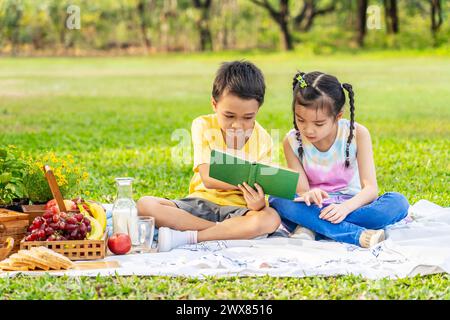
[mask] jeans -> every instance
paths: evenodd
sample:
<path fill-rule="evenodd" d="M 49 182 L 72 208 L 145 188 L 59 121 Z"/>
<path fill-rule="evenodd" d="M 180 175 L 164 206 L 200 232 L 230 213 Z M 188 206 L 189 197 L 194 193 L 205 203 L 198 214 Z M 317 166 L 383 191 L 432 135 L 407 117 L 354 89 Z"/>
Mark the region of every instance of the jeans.
<path fill-rule="evenodd" d="M 336 241 L 359 245 L 359 239 L 362 232 L 367 229 L 382 229 L 401 220 L 407 216 L 409 205 L 408 201 L 402 194 L 394 192 L 390 192 L 384 194 L 371 203 L 359 208 L 352 212 L 339 224 L 334 224 L 326 220 L 319 218 L 320 213 L 322 209 L 315 204 L 308 206 L 303 202 L 293 202 L 295 201 L 274 197 L 269 197 L 269 205 L 277 211 L 281 218 L 283 224 L 291 233 L 298 224 L 317 232 L 316 240 L 321 240 L 324 236 L 330 238 Z"/>

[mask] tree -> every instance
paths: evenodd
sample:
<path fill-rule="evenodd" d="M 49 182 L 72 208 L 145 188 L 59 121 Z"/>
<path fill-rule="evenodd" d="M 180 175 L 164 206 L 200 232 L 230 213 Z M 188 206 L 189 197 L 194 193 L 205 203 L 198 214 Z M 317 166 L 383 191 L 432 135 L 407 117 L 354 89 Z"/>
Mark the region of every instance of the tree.
<path fill-rule="evenodd" d="M 305 32 L 310 30 L 313 24 L 314 20 L 316 16 L 324 15 L 330 13 L 334 11 L 336 6 L 336 1 L 334 0 L 331 4 L 326 7 L 322 8 L 321 9 L 317 8 L 317 0 L 304 0 L 302 8 L 299 13 L 294 19 L 293 23 L 296 30 Z"/>
<path fill-rule="evenodd" d="M 270 4 L 268 0 L 250 0 L 255 4 L 264 8 L 268 11 L 273 20 L 277 23 L 282 33 L 283 39 L 283 45 L 286 50 L 294 50 L 292 35 L 289 26 L 290 15 L 289 10 L 289 0 L 279 0 L 279 9 L 278 11 Z"/>
<path fill-rule="evenodd" d="M 367 14 L 368 0 L 357 0 L 357 42 L 360 47 L 364 47 L 364 38 L 366 34 L 366 24 Z"/>
<path fill-rule="evenodd" d="M 5 10 L 4 15 L 4 21 L 0 21 L 0 30 L 4 29 L 5 37 L 11 42 L 12 46 L 12 55 L 17 55 L 19 50 L 20 36 L 21 27 L 20 27 L 23 14 L 24 7 L 22 1 L 14 0 L 8 0 L 2 5 L 4 5 L 3 9 Z"/>
<path fill-rule="evenodd" d="M 392 33 L 397 34 L 399 31 L 398 7 L 397 0 L 384 0 L 385 17 L 386 23 L 387 33 L 392 34 Z"/>
<path fill-rule="evenodd" d="M 152 48 L 152 42 L 149 36 L 148 37 L 147 29 L 149 25 L 149 19 L 147 11 L 147 8 L 149 12 L 150 11 L 150 7 L 152 7 L 154 1 L 152 0 L 149 1 L 145 0 L 139 0 L 137 6 L 137 10 L 139 18 L 139 24 L 141 33 L 146 49 L 148 50 Z"/>
<path fill-rule="evenodd" d="M 212 0 L 204 0 L 202 3 L 202 0 L 193 0 L 193 4 L 195 8 L 200 10 L 200 16 L 196 23 L 200 33 L 200 45 L 201 51 L 212 50 L 213 48 L 212 41 L 212 37 L 210 29 L 210 12 Z"/>
<path fill-rule="evenodd" d="M 437 47 L 437 33 L 439 30 L 443 22 L 443 14 L 442 9 L 441 0 L 430 0 L 431 10 L 431 29 L 433 36 L 433 45 Z"/>

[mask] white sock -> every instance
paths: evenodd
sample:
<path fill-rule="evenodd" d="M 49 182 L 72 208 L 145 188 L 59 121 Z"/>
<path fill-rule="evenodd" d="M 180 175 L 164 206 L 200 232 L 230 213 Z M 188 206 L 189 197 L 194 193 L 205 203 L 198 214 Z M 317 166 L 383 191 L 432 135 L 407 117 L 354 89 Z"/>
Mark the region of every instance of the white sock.
<path fill-rule="evenodd" d="M 193 244 L 197 243 L 197 237 L 198 231 L 179 231 L 175 230 L 165 227 L 160 227 L 158 234 L 158 252 L 164 252 L 169 251 L 177 247 L 188 244 Z"/>

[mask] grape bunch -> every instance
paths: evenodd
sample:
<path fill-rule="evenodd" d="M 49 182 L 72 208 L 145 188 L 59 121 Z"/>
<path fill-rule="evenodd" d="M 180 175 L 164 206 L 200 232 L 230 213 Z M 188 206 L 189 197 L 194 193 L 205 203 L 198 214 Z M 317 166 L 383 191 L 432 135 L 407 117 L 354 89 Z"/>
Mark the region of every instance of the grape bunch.
<path fill-rule="evenodd" d="M 63 212 L 59 213 L 48 209 L 42 216 L 39 216 L 34 219 L 32 224 L 28 227 L 27 234 L 24 241 L 47 241 L 70 240 L 84 240 L 89 232 L 91 232 L 91 224 L 89 219 L 80 213 L 67 213 Z"/>

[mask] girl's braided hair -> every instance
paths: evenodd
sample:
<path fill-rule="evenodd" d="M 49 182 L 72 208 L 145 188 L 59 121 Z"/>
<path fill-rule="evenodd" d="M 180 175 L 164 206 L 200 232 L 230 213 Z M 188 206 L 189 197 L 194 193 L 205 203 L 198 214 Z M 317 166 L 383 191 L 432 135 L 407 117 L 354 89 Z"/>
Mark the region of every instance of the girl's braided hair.
<path fill-rule="evenodd" d="M 303 155 L 303 148 L 301 136 L 295 118 L 295 106 L 300 105 L 308 107 L 322 108 L 327 105 L 331 114 L 335 117 L 342 111 L 345 104 L 345 96 L 344 89 L 348 92 L 350 108 L 350 131 L 346 145 L 346 156 L 345 167 L 348 168 L 350 164 L 349 155 L 349 150 L 350 144 L 354 136 L 355 111 L 354 102 L 354 93 L 351 85 L 347 83 L 341 84 L 336 77 L 320 72 L 305 73 L 298 71 L 293 78 L 293 99 L 292 108 L 294 115 L 293 125 L 296 130 L 296 136 L 299 143 L 298 153 L 301 160 Z"/>

